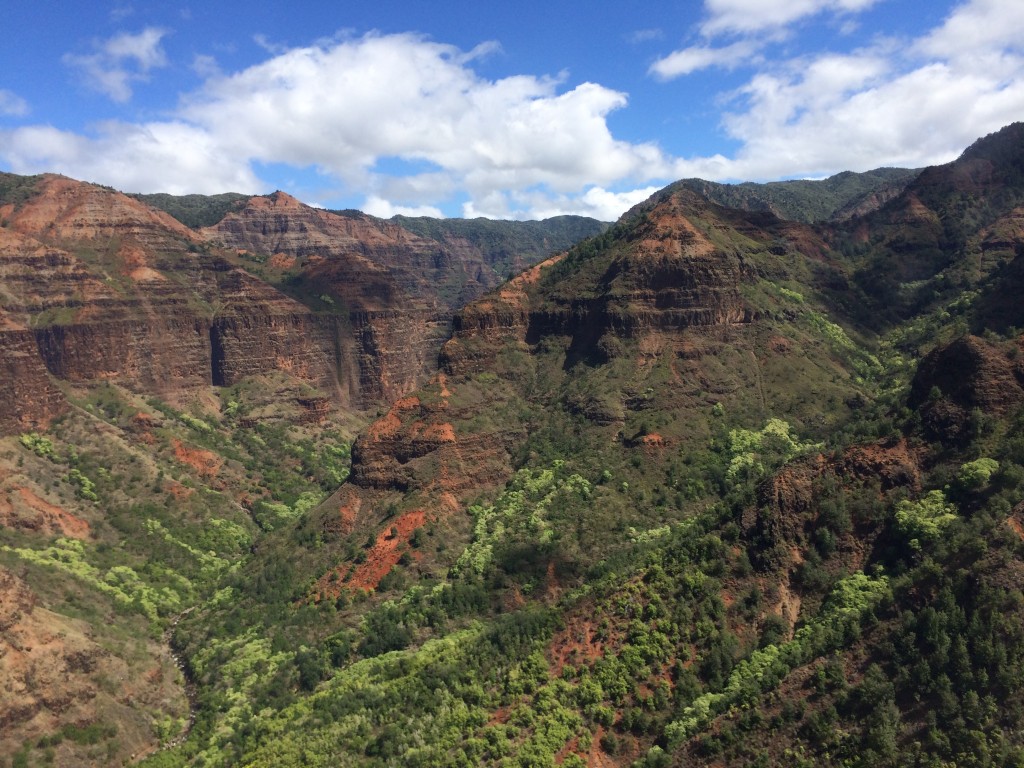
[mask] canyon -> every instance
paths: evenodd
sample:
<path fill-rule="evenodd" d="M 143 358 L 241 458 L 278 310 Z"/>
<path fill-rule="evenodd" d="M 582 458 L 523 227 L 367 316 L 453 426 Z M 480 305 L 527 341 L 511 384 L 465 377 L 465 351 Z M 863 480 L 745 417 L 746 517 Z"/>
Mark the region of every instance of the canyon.
<path fill-rule="evenodd" d="M 785 187 L 677 182 L 614 222 L 448 223 L 312 209 L 283 193 L 189 200 L 209 217 L 183 222 L 178 199 L 135 196 L 61 177 L 0 177 L 0 681 L 0 746 L 9 754 L 60 765 L 568 764 L 573 765 L 757 764 L 892 765 L 996 755 L 1007 766 L 1019 758 L 1024 647 L 1019 591 L 1024 587 L 1024 371 L 1020 321 L 1024 125 L 981 139 L 953 163 L 923 170 L 850 175 Z"/>

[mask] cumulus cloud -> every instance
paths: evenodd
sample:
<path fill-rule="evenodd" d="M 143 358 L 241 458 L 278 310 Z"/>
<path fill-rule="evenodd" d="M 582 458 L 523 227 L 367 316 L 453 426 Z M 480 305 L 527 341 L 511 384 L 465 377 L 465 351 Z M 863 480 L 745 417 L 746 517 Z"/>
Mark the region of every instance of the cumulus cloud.
<path fill-rule="evenodd" d="M 0 131 L 0 156 L 18 174 L 54 170 L 135 192 L 265 192 L 259 169 L 273 164 L 317 172 L 319 199 L 359 197 L 375 215 L 436 213 L 458 203 L 467 217 L 536 218 L 570 212 L 611 220 L 670 180 L 692 176 L 718 180 L 763 180 L 791 176 L 818 176 L 885 165 L 918 166 L 950 159 L 973 139 L 1024 116 L 1024 6 L 1017 0 L 970 0 L 961 3 L 943 22 L 915 39 L 878 39 L 862 48 L 839 53 L 818 50 L 800 36 L 800 21 L 825 14 L 847 21 L 877 0 L 707 0 L 698 43 L 668 54 L 651 66 L 650 75 L 664 79 L 685 77 L 708 67 L 732 68 L 743 84 L 717 97 L 722 131 L 739 147 L 728 155 L 671 157 L 655 143 L 618 140 L 609 128 L 609 116 L 628 107 L 627 94 L 593 82 L 569 82 L 568 76 L 516 75 L 494 80 L 481 75 L 481 59 L 498 49 L 492 42 L 467 51 L 412 34 L 339 37 L 298 48 L 273 49 L 260 64 L 226 73 L 208 56 L 197 56 L 192 65 L 205 81 L 162 121 L 100 123 L 78 133 L 35 124 Z M 167 62 L 160 45 L 165 32 L 154 29 L 106 40 L 87 61 L 74 61 L 114 98 L 129 97 L 135 81 Z M 0 113 L 23 114 L 28 107 L 13 94 L 0 91 Z"/>
<path fill-rule="evenodd" d="M 664 31 L 659 28 L 649 28 L 645 29 L 636 30 L 629 34 L 626 39 L 632 44 L 639 44 L 656 40 L 660 40 L 664 38 Z"/>
<path fill-rule="evenodd" d="M 370 195 L 361 207 L 362 211 L 376 217 L 387 219 L 397 215 L 413 217 L 423 217 L 444 218 L 443 212 L 435 206 L 406 206 L 394 205 L 389 201 L 374 195 Z"/>
<path fill-rule="evenodd" d="M 47 126 L 28 126 L 8 131 L 0 131 L 0 152 L 10 162 L 13 173 L 30 174 L 57 169 L 71 176 L 113 186 L 124 191 L 213 194 L 228 191 L 255 192 L 265 187 L 248 166 L 224 155 L 220 141 L 201 129 L 181 122 L 161 122 L 138 125 L 120 122 L 109 122 L 97 126 L 96 135 L 88 137 Z"/>
<path fill-rule="evenodd" d="M 541 219 L 562 215 L 577 215 L 588 216 L 604 221 L 613 221 L 628 209 L 650 197 L 662 187 L 651 186 L 619 192 L 615 192 L 595 185 L 581 194 L 567 195 L 555 195 L 539 190 L 508 192 L 495 191 L 463 204 L 463 217 L 470 218 L 514 219 L 518 220 Z"/>
<path fill-rule="evenodd" d="M 943 25 L 923 37 L 916 45 L 917 51 L 924 55 L 970 62 L 988 59 L 987 54 L 1009 49 L 1020 55 L 1024 50 L 1024 4 L 1010 0 L 975 0 L 959 7 L 946 19 Z"/>
<path fill-rule="evenodd" d="M 715 66 L 731 68 L 751 58 L 760 47 L 752 41 L 740 41 L 724 47 L 716 48 L 705 46 L 694 46 L 676 51 L 654 62 L 648 71 L 659 78 L 666 80 L 689 74 L 693 72 Z"/>
<path fill-rule="evenodd" d="M 1024 6 L 1015 0 L 971 0 L 956 7 L 944 22 L 915 40 L 885 40 L 849 53 L 807 52 L 794 58 L 757 57 L 748 81 L 723 97 L 722 128 L 741 145 L 732 157 L 684 158 L 675 164 L 677 175 L 729 180 L 761 180 L 792 176 L 815 177 L 846 169 L 863 170 L 885 165 L 917 167 L 950 160 L 973 140 L 1024 116 Z M 823 11 L 854 12 L 870 5 L 869 0 L 813 0 L 763 4 L 758 0 L 706 0 L 709 17 L 703 30 L 740 32 L 781 25 Z M 662 59 L 666 72 L 652 68 L 653 75 L 680 76 L 717 62 L 714 49 L 685 49 Z M 738 41 L 763 46 L 771 44 L 755 35 Z M 742 24 L 740 19 L 747 11 L 755 16 Z"/>
<path fill-rule="evenodd" d="M 64 63 L 77 70 L 87 86 L 104 94 L 116 102 L 123 103 L 131 99 L 133 83 L 146 81 L 152 69 L 167 66 L 167 58 L 160 43 L 168 30 L 152 27 L 148 27 L 136 34 L 125 33 L 94 44 L 95 52 L 86 55 L 66 54 L 63 58 Z"/>
<path fill-rule="evenodd" d="M 8 90 L 0 89 L 0 115 L 16 117 L 21 117 L 29 114 L 29 105 L 25 100 L 16 94 Z"/>
<path fill-rule="evenodd" d="M 0 133 L 0 151 L 19 173 L 59 166 L 64 172 L 135 191 L 246 191 L 261 187 L 255 170 L 264 162 L 316 169 L 349 193 L 368 190 L 368 203 L 378 212 L 436 210 L 438 203 L 459 191 L 487 211 L 498 198 L 512 214 L 523 214 L 522 199 L 509 197 L 530 191 L 529 199 L 598 209 L 585 195 L 591 187 L 610 189 L 671 175 L 674 161 L 653 144 L 615 140 L 608 127 L 607 115 L 627 105 L 626 94 L 590 82 L 568 87 L 562 77 L 521 75 L 492 80 L 477 75 L 474 64 L 497 48 L 489 42 L 468 52 L 412 34 L 371 35 L 287 50 L 243 71 L 223 75 L 205 58 L 196 63 L 209 75 L 202 88 L 184 98 L 173 120 L 142 124 L 106 123 L 88 137 L 37 126 Z M 160 56 L 143 56 L 148 47 L 123 40 L 104 49 L 121 62 L 130 50 L 139 66 L 157 66 Z M 420 173 L 395 175 L 385 169 L 389 160 L 427 169 Z"/>
<path fill-rule="evenodd" d="M 784 27 L 805 18 L 828 12 L 843 14 L 863 11 L 875 4 L 880 0 L 704 0 L 708 17 L 701 28 L 704 35 L 711 36 L 726 33 L 748 33 Z"/>
<path fill-rule="evenodd" d="M 381 156 L 426 161 L 462 177 L 474 190 L 547 183 L 561 190 L 647 172 L 651 163 L 667 166 L 659 151 L 651 145 L 634 145 L 614 140 L 606 124 L 607 114 L 626 105 L 626 95 L 588 82 L 559 94 L 560 80 L 520 75 L 491 82 L 478 77 L 471 66 L 480 50 L 465 54 L 456 48 L 409 35 L 364 37 L 335 44 L 294 49 L 234 75 L 213 79 L 187 103 L 182 116 L 218 136 L 229 137 L 234 152 L 248 159 L 312 166 L 348 182 L 361 183 Z"/>

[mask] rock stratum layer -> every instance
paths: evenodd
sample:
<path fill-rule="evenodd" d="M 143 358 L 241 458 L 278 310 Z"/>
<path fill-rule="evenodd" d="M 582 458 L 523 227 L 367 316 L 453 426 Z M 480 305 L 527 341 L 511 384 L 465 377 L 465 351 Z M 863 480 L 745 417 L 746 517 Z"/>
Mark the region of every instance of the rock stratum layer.
<path fill-rule="evenodd" d="M 444 244 L 362 214 L 336 214 L 311 208 L 283 193 L 244 199 L 215 226 L 193 231 L 169 215 L 112 190 L 53 175 L 25 178 L 5 175 L 0 207 L 0 349 L 4 349 L 0 399 L 0 429 L 9 433 L 45 427 L 66 408 L 59 381 L 75 385 L 106 380 L 172 400 L 186 398 L 210 385 L 229 386 L 249 376 L 280 371 L 332 394 L 340 405 L 359 408 L 401 397 L 427 378 L 435 366 L 437 352 L 449 333 L 452 309 L 497 284 L 499 277 L 467 241 L 449 237 Z"/>

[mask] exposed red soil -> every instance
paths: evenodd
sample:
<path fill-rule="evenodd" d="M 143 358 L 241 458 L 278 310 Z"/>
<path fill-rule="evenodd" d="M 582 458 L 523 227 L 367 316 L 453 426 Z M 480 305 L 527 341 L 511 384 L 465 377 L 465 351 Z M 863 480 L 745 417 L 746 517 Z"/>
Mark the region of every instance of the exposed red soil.
<path fill-rule="evenodd" d="M 422 510 L 412 510 L 387 523 L 385 528 L 377 537 L 376 541 L 367 554 L 367 560 L 356 568 L 347 583 L 349 588 L 369 591 L 375 589 L 381 580 L 397 563 L 408 544 L 414 530 L 422 526 L 426 520 L 426 513 Z"/>
<path fill-rule="evenodd" d="M 90 533 L 90 525 L 84 520 L 58 506 L 49 503 L 26 488 L 18 488 L 18 493 L 24 503 L 30 508 L 40 513 L 52 533 L 58 531 L 63 535 L 81 539 L 87 538 Z"/>
<path fill-rule="evenodd" d="M 386 415 L 371 424 L 366 433 L 371 440 L 378 441 L 395 436 L 402 427 L 401 415 L 420 406 L 420 400 L 414 396 L 409 396 L 396 401 Z"/>
<path fill-rule="evenodd" d="M 580 754 L 578 745 L 579 739 L 578 737 L 572 737 L 556 754 L 554 758 L 555 765 L 562 765 L 567 757 L 571 754 Z"/>
<path fill-rule="evenodd" d="M 443 443 L 454 443 L 457 441 L 453 425 L 447 422 L 426 424 L 422 422 L 417 422 L 410 426 L 413 439 L 422 439 L 435 441 Z"/>
<path fill-rule="evenodd" d="M 650 433 L 640 437 L 640 442 L 643 446 L 651 448 L 661 448 L 666 447 L 666 440 L 662 435 L 655 433 Z"/>
<path fill-rule="evenodd" d="M 172 446 L 177 461 L 196 470 L 202 477 L 217 477 L 225 459 L 210 451 L 186 445 L 176 438 L 172 438 Z"/>
<path fill-rule="evenodd" d="M 175 481 L 171 481 L 166 485 L 165 490 L 173 496 L 177 500 L 181 500 L 189 497 L 194 493 L 194 489 L 185 486 Z"/>
<path fill-rule="evenodd" d="M 1015 514 L 1007 518 L 1006 523 L 1014 533 L 1022 540 L 1024 540 L 1024 526 Z"/>
<path fill-rule="evenodd" d="M 447 388 L 447 376 L 443 373 L 439 373 L 437 378 L 441 397 L 448 398 L 452 396 L 452 391 Z"/>
<path fill-rule="evenodd" d="M 282 253 L 276 253 L 270 257 L 267 263 L 269 267 L 273 269 L 288 270 L 295 266 L 297 261 L 296 257 Z"/>
<path fill-rule="evenodd" d="M 792 349 L 792 342 L 787 338 L 780 336 L 771 336 L 768 341 L 768 347 L 772 352 L 780 355 L 789 353 Z"/>
<path fill-rule="evenodd" d="M 508 722 L 510 715 L 511 707 L 507 706 L 502 706 L 495 710 L 486 724 L 487 727 Z"/>
<path fill-rule="evenodd" d="M 156 420 L 150 415 L 144 412 L 138 412 L 132 418 L 130 428 L 138 441 L 148 445 L 154 445 L 156 441 L 154 436 L 151 431 L 157 424 Z"/>
<path fill-rule="evenodd" d="M 618 761 L 612 756 L 607 754 L 600 746 L 600 741 L 606 730 L 604 727 L 599 725 L 593 736 L 589 753 L 585 756 L 588 768 L 618 768 L 618 766 L 628 764 L 631 760 Z"/>
<path fill-rule="evenodd" d="M 548 655 L 552 677 L 560 677 L 566 664 L 578 665 L 595 662 L 603 656 L 609 641 L 597 639 L 597 622 L 590 616 L 577 615 L 568 618 L 564 628 L 555 633 L 548 648 Z"/>
<path fill-rule="evenodd" d="M 338 514 L 340 521 L 340 528 L 342 533 L 349 534 L 353 529 L 362 505 L 362 499 L 356 494 L 350 492 L 344 499 L 339 508 Z"/>
<path fill-rule="evenodd" d="M 409 550 L 409 542 L 414 531 L 426 523 L 427 517 L 425 510 L 413 510 L 385 522 L 384 528 L 377 536 L 373 545 L 366 551 L 366 560 L 355 567 L 344 582 L 340 581 L 350 564 L 344 563 L 321 576 L 312 592 L 324 598 L 338 597 L 342 590 L 356 590 L 371 591 L 377 588 L 382 578 L 397 564 L 403 553 Z M 359 501 L 357 496 L 354 501 L 350 501 L 348 510 L 340 510 L 344 522 L 344 517 L 347 513 L 353 517 L 358 513 Z"/>

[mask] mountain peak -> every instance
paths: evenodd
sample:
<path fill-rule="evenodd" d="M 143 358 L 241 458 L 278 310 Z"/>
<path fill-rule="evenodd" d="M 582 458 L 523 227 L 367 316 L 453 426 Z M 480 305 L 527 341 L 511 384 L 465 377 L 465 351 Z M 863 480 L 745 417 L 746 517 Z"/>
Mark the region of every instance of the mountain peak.
<path fill-rule="evenodd" d="M 961 155 L 957 162 L 975 159 L 983 159 L 1000 163 L 1009 161 L 1019 165 L 1024 154 L 1024 122 L 1015 122 L 993 133 L 979 139 L 969 146 Z"/>
<path fill-rule="evenodd" d="M 275 208 L 288 209 L 296 209 L 308 206 L 293 196 L 281 190 L 277 190 L 264 198 L 270 201 Z"/>

